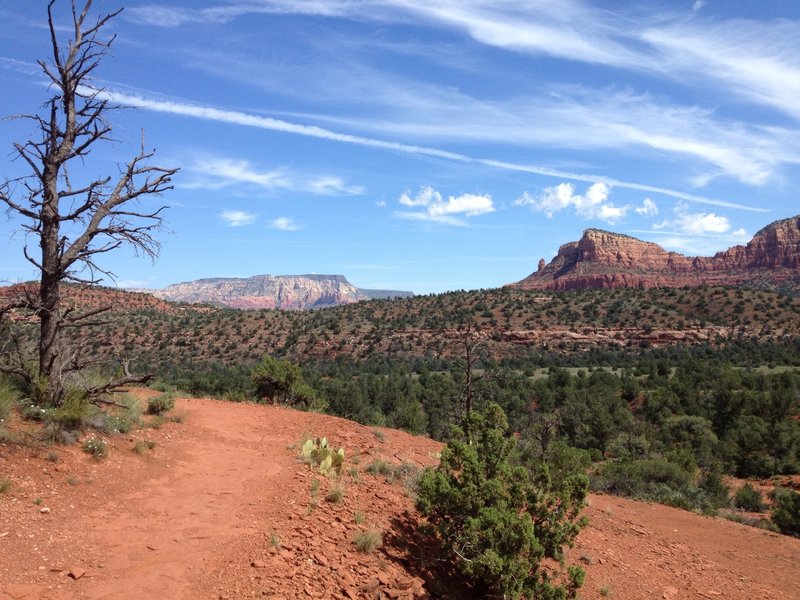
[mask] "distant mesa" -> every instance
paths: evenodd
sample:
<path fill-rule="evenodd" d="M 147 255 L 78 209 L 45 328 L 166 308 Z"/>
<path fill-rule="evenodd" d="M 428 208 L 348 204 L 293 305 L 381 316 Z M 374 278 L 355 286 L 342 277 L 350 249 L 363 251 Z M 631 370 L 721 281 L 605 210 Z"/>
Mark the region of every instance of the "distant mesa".
<path fill-rule="evenodd" d="M 413 292 L 404 291 L 363 289 L 355 287 L 342 275 L 307 274 L 303 275 L 259 275 L 247 278 L 210 278 L 170 285 L 162 290 L 150 291 L 157 297 L 165 300 L 190 303 L 206 303 L 242 309 L 252 309 L 275 308 L 289 310 L 305 310 L 358 302 L 363 300 L 413 297 Z"/>
<path fill-rule="evenodd" d="M 657 244 L 640 240 L 626 235 L 597 229 L 585 230 L 580 240 L 562 245 L 554 259 L 548 264 L 540 261 L 536 272 L 509 286 L 524 289 L 555 290 L 575 290 L 601 288 L 636 288 L 640 289 L 710 285 L 738 285 L 796 293 L 800 292 L 800 215 L 776 221 L 758 231 L 747 245 L 736 245 L 711 257 L 690 257 L 674 252 L 667 251 Z"/>

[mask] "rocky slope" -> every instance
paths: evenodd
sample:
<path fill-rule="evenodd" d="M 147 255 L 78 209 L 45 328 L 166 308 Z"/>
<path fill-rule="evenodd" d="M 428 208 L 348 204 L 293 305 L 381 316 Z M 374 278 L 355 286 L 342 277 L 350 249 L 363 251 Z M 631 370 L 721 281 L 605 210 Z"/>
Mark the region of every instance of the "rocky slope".
<path fill-rule="evenodd" d="M 326 275 L 309 274 L 284 276 L 262 275 L 245 278 L 215 278 L 203 279 L 171 285 L 163 289 L 152 292 L 155 296 L 167 300 L 192 303 L 211 303 L 235 308 L 250 309 L 273 308 L 299 310 L 346 304 L 377 298 L 404 297 L 413 295 L 413 293 L 387 290 L 363 290 L 353 286 L 343 275 Z"/>
<path fill-rule="evenodd" d="M 175 306 L 161 300 L 148 293 L 137 292 L 102 286 L 85 286 L 74 284 L 64 284 L 61 289 L 62 298 L 68 307 L 77 307 L 83 310 L 91 310 L 103 307 L 110 307 L 116 311 L 141 310 L 154 310 L 163 313 L 173 313 L 181 311 L 181 307 Z M 35 294 L 38 289 L 38 283 L 27 282 L 6 286 L 0 286 L 0 307 L 7 303 L 12 303 L 28 294 Z"/>
<path fill-rule="evenodd" d="M 640 240 L 629 236 L 596 229 L 586 229 L 581 239 L 561 246 L 555 258 L 548 265 L 541 260 L 537 271 L 511 286 L 526 289 L 566 290 L 596 288 L 630 288 L 677 287 L 707 285 L 736 285 L 743 284 L 798 292 L 800 288 L 800 215 L 772 223 L 759 231 L 747 245 L 734 246 L 711 257 L 690 257 L 666 250 L 657 244 Z"/>

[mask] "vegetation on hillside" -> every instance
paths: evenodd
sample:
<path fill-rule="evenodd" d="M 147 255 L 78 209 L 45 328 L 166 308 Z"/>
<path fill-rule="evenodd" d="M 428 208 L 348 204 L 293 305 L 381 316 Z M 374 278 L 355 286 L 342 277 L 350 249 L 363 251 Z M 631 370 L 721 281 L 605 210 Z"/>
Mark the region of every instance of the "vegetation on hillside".
<path fill-rule="evenodd" d="M 518 435 L 525 461 L 547 461 L 556 479 L 561 469 L 577 465 L 590 472 L 593 488 L 705 511 L 730 505 L 722 475 L 759 478 L 800 473 L 800 299 L 769 292 L 719 288 L 684 290 L 601 290 L 551 294 L 504 290 L 461 292 L 390 301 L 373 301 L 311 312 L 245 311 L 178 305 L 166 312 L 155 309 L 117 311 L 116 320 L 93 337 L 89 347 L 97 357 L 127 358 L 138 372 L 154 372 L 165 383 L 198 395 L 212 395 L 238 401 L 275 401 L 328 412 L 364 423 L 400 428 L 448 442 L 452 426 L 464 419 L 465 361 L 460 353 L 467 335 L 475 352 L 469 389 L 475 409 L 484 410 L 493 401 L 506 413 L 511 431 Z M 23 334 L 29 324 L 17 320 L 9 325 Z"/>

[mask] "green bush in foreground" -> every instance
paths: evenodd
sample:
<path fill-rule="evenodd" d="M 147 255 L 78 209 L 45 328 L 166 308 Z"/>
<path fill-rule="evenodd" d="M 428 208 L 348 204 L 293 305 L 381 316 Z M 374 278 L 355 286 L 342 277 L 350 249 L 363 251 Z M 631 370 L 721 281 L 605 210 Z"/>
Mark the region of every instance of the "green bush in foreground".
<path fill-rule="evenodd" d="M 549 557 L 563 567 L 563 548 L 570 545 L 586 521 L 579 514 L 584 505 L 589 483 L 585 475 L 569 476 L 559 490 L 552 489 L 547 467 L 539 463 L 535 475 L 514 461 L 517 442 L 508 435 L 506 417 L 499 405 L 493 404 L 483 413 L 471 412 L 467 425 L 472 439 L 468 440 L 461 429 L 455 429 L 436 469 L 426 468 L 419 481 L 417 506 L 437 531 L 444 550 L 457 571 L 464 575 L 473 586 L 478 597 L 494 596 L 508 598 L 532 597 L 545 600 L 573 597 L 583 581 L 583 570 L 573 566 L 555 573 L 545 568 L 543 561 Z"/>

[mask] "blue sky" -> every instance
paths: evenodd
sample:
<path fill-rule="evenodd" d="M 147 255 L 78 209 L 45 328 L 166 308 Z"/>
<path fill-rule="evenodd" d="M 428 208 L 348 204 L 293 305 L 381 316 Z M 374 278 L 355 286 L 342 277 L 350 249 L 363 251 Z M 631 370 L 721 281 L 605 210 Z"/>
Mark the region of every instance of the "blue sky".
<path fill-rule="evenodd" d="M 170 2 L 129 1 L 105 31 L 118 35 L 93 81 L 114 102 L 131 108 L 111 114 L 115 140 L 70 174 L 74 180 L 111 172 L 137 151 L 142 129 L 148 146 L 157 148 L 155 163 L 182 168 L 162 202 L 170 206 L 156 264 L 123 249 L 104 258 L 121 287 L 157 287 L 202 277 L 339 272 L 361 287 L 404 289 L 419 293 L 493 287 L 522 279 L 589 226 L 620 231 L 683 253 L 707 255 L 747 241 L 762 226 L 800 211 L 800 2 L 771 0 L 641 1 L 534 0 L 179 0 Z M 48 95 L 35 60 L 49 56 L 44 0 L 0 5 L 5 32 L 0 42 L 0 116 L 37 111 Z M 35 276 L 21 255 L 25 240 L 15 220 L 0 217 L 0 280 L 14 282 Z M 23 175 L 23 165 L 13 160 L 12 143 L 29 138 L 30 122 L 6 119 L 0 128 L 3 178 Z M 95 0 L 95 15 L 120 8 L 119 1 Z"/>

